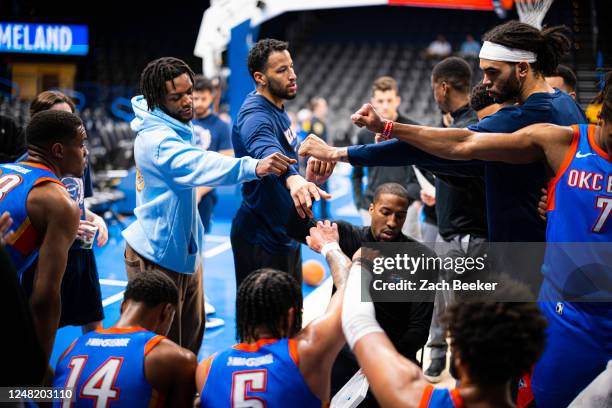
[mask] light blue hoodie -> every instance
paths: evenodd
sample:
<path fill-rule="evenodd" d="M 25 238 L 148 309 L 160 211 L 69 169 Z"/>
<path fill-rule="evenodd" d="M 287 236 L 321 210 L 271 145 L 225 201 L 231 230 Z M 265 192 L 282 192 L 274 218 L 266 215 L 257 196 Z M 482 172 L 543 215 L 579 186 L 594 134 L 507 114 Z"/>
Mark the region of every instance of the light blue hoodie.
<path fill-rule="evenodd" d="M 149 112 L 144 96 L 136 96 L 131 100 L 136 117 L 131 123 L 131 127 L 137 134 L 134 146 L 134 152 L 137 171 L 135 221 L 121 233 L 128 244 L 141 256 L 167 269 L 182 273 L 194 273 L 203 244 L 203 227 L 197 212 L 195 187 L 229 185 L 258 179 L 255 171 L 258 160 L 248 157 L 238 159 L 225 156 L 215 152 L 206 151 L 194 146 L 192 125 L 183 123 L 169 116 L 158 108 Z"/>

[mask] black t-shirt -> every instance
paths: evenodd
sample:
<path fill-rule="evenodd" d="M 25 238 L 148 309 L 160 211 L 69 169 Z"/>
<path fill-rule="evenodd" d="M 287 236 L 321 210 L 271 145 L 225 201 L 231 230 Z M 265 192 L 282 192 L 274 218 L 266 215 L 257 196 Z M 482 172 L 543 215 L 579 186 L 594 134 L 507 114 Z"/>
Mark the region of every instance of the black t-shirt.
<path fill-rule="evenodd" d="M 379 323 L 399 352 L 406 357 L 415 360 L 416 352 L 427 342 L 433 309 L 433 303 L 427 302 L 387 302 L 383 303 L 375 303 L 376 317 Z M 356 226 L 343 221 L 334 221 L 338 224 L 339 238 L 339 245 L 342 251 L 350 258 L 365 243 L 377 242 L 373 235 L 370 227 Z M 305 238 L 309 233 L 310 228 L 316 226 L 315 220 L 309 219 L 293 218 L 287 228 L 288 234 L 293 238 L 305 244 Z M 419 247 L 419 252 L 431 256 L 435 256 L 435 252 L 405 235 L 401 234 L 395 242 L 413 243 Z"/>
<path fill-rule="evenodd" d="M 440 236 L 446 240 L 451 240 L 454 236 L 470 234 L 481 237 L 487 237 L 486 202 L 484 180 L 480 177 L 468 177 L 437 175 L 436 182 L 436 208 L 437 222 Z M 464 128 L 478 122 L 477 113 L 467 105 L 452 113 L 454 123 L 449 127 L 458 128 Z"/>

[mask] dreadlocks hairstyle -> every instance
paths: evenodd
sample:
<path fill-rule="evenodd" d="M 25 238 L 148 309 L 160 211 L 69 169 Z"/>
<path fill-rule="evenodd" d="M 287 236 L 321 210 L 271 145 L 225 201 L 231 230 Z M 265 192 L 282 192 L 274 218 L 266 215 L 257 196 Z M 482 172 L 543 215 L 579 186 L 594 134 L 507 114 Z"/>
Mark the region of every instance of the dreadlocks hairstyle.
<path fill-rule="evenodd" d="M 471 378 L 480 385 L 501 385 L 513 378 L 518 378 L 530 370 L 544 350 L 546 321 L 535 302 L 517 302 L 529 298 L 529 291 L 520 283 L 513 283 L 501 274 L 498 280 L 503 287 L 495 293 L 492 299 L 483 300 L 478 295 L 475 299 L 465 298 L 449 306 L 443 320 L 449 331 L 453 353 L 457 353 L 467 368 Z"/>
<path fill-rule="evenodd" d="M 183 74 L 187 73 L 192 83 L 194 80 L 194 74 L 190 67 L 183 61 L 179 59 L 171 57 L 163 57 L 150 62 L 143 71 L 140 78 L 140 89 L 147 102 L 148 110 L 151 111 L 158 107 L 162 107 L 166 93 L 166 89 L 165 85 L 166 81 L 171 80 Z"/>
<path fill-rule="evenodd" d="M 537 61 L 530 64 L 534 71 L 541 75 L 550 76 L 554 73 L 562 57 L 570 50 L 571 42 L 567 36 L 568 28 L 565 26 L 556 26 L 539 30 L 531 25 L 514 20 L 495 27 L 489 31 L 483 36 L 483 40 L 488 41 L 511 48 L 520 49 L 533 52 L 537 54 Z"/>
<path fill-rule="evenodd" d="M 608 71 L 606 75 L 604 80 L 605 82 L 604 87 L 596 99 L 596 103 L 597 102 L 602 104 L 602 108 L 600 114 L 600 119 L 604 121 L 608 124 L 612 124 L 612 71 Z"/>
<path fill-rule="evenodd" d="M 254 72 L 264 72 L 270 55 L 274 52 L 280 52 L 288 50 L 289 44 L 285 42 L 274 39 L 262 39 L 256 43 L 254 47 L 249 51 L 247 64 L 250 74 L 254 78 Z"/>
<path fill-rule="evenodd" d="M 264 328 L 275 338 L 294 335 L 301 329 L 302 323 L 301 313 L 303 300 L 300 286 L 296 279 L 287 273 L 269 268 L 264 268 L 252 272 L 240 285 L 237 296 L 236 305 L 237 339 L 242 342 L 256 339 L 256 328 Z M 295 311 L 295 318 L 292 327 L 285 328 L 288 311 L 293 307 Z M 288 329 L 288 333 L 283 333 L 284 329 Z"/>

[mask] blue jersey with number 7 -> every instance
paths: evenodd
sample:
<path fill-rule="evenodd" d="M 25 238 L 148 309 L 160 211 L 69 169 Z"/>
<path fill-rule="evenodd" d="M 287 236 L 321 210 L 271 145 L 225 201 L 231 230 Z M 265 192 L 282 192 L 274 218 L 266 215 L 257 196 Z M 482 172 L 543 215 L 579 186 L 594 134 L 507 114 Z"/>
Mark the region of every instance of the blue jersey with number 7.
<path fill-rule="evenodd" d="M 563 295 L 555 299 L 550 296 L 540 300 L 557 300 L 581 299 L 585 301 L 605 300 L 602 296 L 611 297 L 612 269 L 612 218 L 612 161 L 609 155 L 595 143 L 596 125 L 573 125 L 574 134 L 571 146 L 564 161 L 549 185 L 548 193 L 547 248 L 543 269 L 543 273 L 552 291 Z"/>

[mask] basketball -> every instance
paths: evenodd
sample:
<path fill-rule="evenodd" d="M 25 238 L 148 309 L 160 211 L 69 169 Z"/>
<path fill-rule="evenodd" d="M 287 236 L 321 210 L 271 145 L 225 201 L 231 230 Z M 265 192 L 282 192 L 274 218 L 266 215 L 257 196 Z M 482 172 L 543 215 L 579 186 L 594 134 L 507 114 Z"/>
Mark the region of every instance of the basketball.
<path fill-rule="evenodd" d="M 302 267 L 303 281 L 307 284 L 311 286 L 317 286 L 321 283 L 325 276 L 325 270 L 323 265 L 321 262 L 314 260 L 309 260 L 304 262 Z"/>

